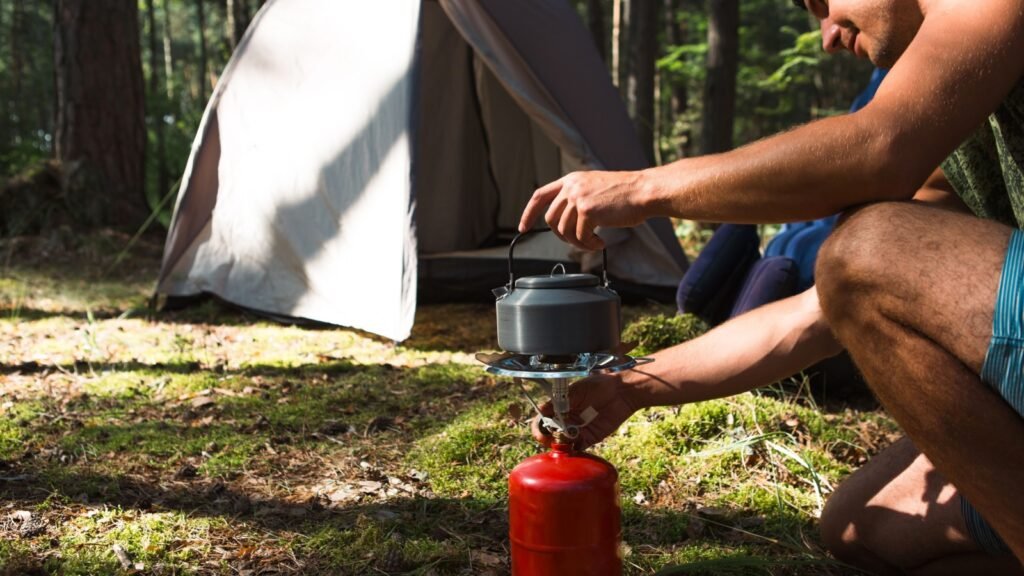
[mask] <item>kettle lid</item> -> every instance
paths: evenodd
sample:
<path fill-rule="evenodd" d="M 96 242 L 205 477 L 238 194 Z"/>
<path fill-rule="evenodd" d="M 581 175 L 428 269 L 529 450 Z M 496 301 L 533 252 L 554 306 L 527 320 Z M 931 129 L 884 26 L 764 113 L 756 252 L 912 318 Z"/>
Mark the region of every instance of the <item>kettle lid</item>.
<path fill-rule="evenodd" d="M 550 289 L 581 288 L 598 286 L 602 283 L 598 277 L 592 274 L 580 273 L 572 274 L 559 274 L 530 276 L 517 278 L 515 281 L 515 288 Z"/>

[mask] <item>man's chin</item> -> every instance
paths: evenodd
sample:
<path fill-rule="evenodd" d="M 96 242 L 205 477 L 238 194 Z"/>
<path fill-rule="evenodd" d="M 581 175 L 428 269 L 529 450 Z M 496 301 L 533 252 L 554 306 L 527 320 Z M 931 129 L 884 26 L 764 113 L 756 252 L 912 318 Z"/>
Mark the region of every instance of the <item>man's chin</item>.
<path fill-rule="evenodd" d="M 896 63 L 896 59 L 883 54 L 873 55 L 869 54 L 866 58 L 868 60 L 876 67 L 888 70 L 892 68 Z"/>
<path fill-rule="evenodd" d="M 903 52 L 897 53 L 887 47 L 882 47 L 877 50 L 868 51 L 867 58 L 875 67 L 888 70 L 892 68 L 896 63 Z"/>

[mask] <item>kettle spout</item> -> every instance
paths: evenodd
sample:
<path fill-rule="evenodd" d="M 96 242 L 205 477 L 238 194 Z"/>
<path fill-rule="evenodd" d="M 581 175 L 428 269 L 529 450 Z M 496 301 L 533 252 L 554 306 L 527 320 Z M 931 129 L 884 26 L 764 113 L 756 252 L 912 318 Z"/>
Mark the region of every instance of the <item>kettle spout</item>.
<path fill-rule="evenodd" d="M 501 299 L 509 293 L 508 287 L 503 286 L 497 288 L 491 289 L 497 301 Z"/>

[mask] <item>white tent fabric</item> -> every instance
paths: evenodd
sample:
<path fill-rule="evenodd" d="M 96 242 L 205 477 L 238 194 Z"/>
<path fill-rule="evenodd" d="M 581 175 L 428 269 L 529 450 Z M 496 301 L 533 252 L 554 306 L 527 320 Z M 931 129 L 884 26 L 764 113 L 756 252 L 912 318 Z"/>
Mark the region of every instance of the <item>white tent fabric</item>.
<path fill-rule="evenodd" d="M 207 293 L 255 310 L 363 329 L 399 341 L 409 336 L 414 317 L 420 259 L 460 257 L 503 258 L 501 250 L 487 250 L 501 230 L 511 228 L 533 187 L 576 167 L 637 168 L 645 163 L 620 102 L 578 18 L 563 0 L 473 0 L 346 2 L 339 0 L 269 0 L 260 11 L 220 79 L 203 118 L 183 180 L 166 245 L 158 292 L 175 297 Z M 677 245 L 665 240 L 665 222 L 653 222 L 629 231 L 613 231 L 610 273 L 631 282 L 663 286 L 675 285 L 686 266 Z M 548 235 L 535 235 L 516 254 L 548 260 L 559 248 Z M 533 43 L 545 44 L 551 53 L 539 56 Z M 576 79 L 560 79 L 551 75 L 576 75 Z"/>

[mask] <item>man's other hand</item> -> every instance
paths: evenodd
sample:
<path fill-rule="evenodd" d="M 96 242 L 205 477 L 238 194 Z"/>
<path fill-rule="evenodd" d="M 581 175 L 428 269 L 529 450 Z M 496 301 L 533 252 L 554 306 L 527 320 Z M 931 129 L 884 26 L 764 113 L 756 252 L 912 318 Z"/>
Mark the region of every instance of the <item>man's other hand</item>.
<path fill-rule="evenodd" d="M 580 428 L 580 432 L 573 444 L 576 449 L 583 450 L 599 442 L 611 434 L 634 413 L 640 408 L 632 397 L 633 388 L 623 382 L 621 376 L 617 374 L 591 376 L 572 384 L 569 389 L 570 412 L 565 417 L 567 423 L 581 425 L 582 421 L 581 414 L 588 408 L 593 408 L 597 413 L 593 420 Z M 541 430 L 539 415 L 531 423 L 532 434 L 536 440 L 546 446 L 551 446 L 552 436 Z M 550 401 L 540 405 L 541 413 L 549 417 L 554 415 Z"/>

